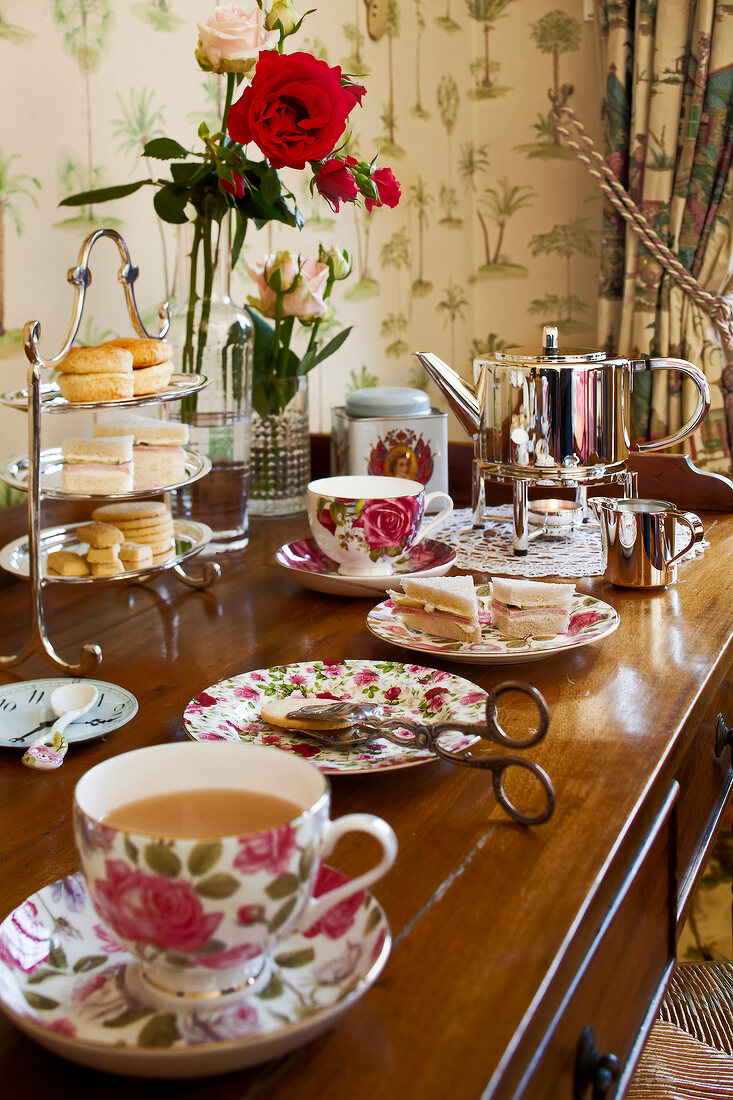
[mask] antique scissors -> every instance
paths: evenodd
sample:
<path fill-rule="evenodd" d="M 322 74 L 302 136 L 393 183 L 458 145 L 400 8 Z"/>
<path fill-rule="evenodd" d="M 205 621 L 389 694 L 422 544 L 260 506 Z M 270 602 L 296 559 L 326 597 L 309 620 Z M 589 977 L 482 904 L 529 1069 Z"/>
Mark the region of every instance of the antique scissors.
<path fill-rule="evenodd" d="M 487 696 L 485 724 L 453 721 L 449 720 L 426 724 L 409 719 L 388 716 L 392 708 L 375 704 L 345 701 L 319 704 L 308 704 L 289 712 L 288 717 L 314 720 L 340 718 L 353 719 L 352 725 L 345 730 L 327 729 L 319 730 L 309 729 L 305 735 L 333 746 L 346 747 L 365 743 L 380 738 L 405 747 L 425 748 L 450 763 L 491 771 L 495 798 L 505 812 L 517 822 L 528 825 L 538 825 L 548 820 L 555 810 L 556 798 L 551 779 L 540 765 L 514 754 L 474 754 L 470 748 L 454 751 L 442 747 L 439 742 L 441 735 L 450 732 L 463 732 L 514 750 L 526 749 L 543 741 L 549 727 L 549 712 L 545 699 L 536 688 L 522 681 L 504 681 Z M 523 740 L 510 737 L 500 725 L 498 717 L 498 698 L 508 692 L 518 692 L 529 696 L 536 705 L 539 717 L 539 727 Z M 505 777 L 512 768 L 527 772 L 540 784 L 545 796 L 545 806 L 537 813 L 527 813 L 515 805 L 505 790 Z"/>

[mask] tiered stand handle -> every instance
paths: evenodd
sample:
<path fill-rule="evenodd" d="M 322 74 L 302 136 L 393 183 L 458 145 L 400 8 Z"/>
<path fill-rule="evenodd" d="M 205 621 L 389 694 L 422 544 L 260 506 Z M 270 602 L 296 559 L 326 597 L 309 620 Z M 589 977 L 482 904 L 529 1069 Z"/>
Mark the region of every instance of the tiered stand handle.
<path fill-rule="evenodd" d="M 85 676 L 93 672 L 102 659 L 101 647 L 95 643 L 82 645 L 79 664 L 73 665 L 62 659 L 52 645 L 46 633 L 42 594 L 44 582 L 40 565 L 41 499 L 40 473 L 41 435 L 41 368 L 51 368 L 66 355 L 77 335 L 81 321 L 87 289 L 93 279 L 88 266 L 90 253 L 98 240 L 106 236 L 116 243 L 123 261 L 118 273 L 118 280 L 123 286 L 129 314 L 135 330 L 141 337 L 152 338 L 141 321 L 134 294 L 134 284 L 140 270 L 133 265 L 124 239 L 114 229 L 104 228 L 91 233 L 82 244 L 76 266 L 68 270 L 67 280 L 74 288 L 74 300 L 71 319 L 64 344 L 55 357 L 43 358 L 38 346 L 41 328 L 39 320 L 27 322 L 24 327 L 24 350 L 30 364 L 27 374 L 29 475 L 28 480 L 28 557 L 31 600 L 30 633 L 25 645 L 16 655 L 0 656 L 0 668 L 9 668 L 21 663 L 37 650 L 56 668 L 65 673 Z M 195 579 L 185 574 L 178 564 L 173 568 L 184 583 L 197 588 L 208 587 L 221 573 L 217 563 L 206 562 L 201 578 Z M 171 324 L 168 302 L 159 305 L 160 331 L 157 338 L 164 338 Z"/>

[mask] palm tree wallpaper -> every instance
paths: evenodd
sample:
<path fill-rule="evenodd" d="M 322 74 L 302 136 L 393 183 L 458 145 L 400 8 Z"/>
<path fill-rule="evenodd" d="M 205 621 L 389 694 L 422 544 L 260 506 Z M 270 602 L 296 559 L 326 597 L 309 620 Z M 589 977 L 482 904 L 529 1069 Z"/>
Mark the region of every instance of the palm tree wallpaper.
<path fill-rule="evenodd" d="M 339 324 L 355 326 L 341 350 L 311 374 L 312 430 L 329 431 L 331 407 L 357 386 L 380 384 L 428 386 L 411 354 L 415 350 L 432 350 L 469 376 L 474 355 L 504 346 L 538 344 L 542 323 L 558 322 L 567 343 L 595 346 L 602 200 L 581 165 L 556 142 L 549 121 L 549 90 L 567 97 L 596 138 L 600 135 L 601 78 L 596 66 L 595 31 L 580 0 L 312 0 L 313 12 L 290 48 L 308 48 L 366 83 L 367 95 L 351 119 L 361 148 L 376 148 L 402 184 L 401 204 L 372 214 L 349 205 L 335 215 L 316 195 L 298 193 L 306 224 L 302 231 L 272 226 L 248 232 L 244 260 L 281 247 L 316 256 L 319 243 L 349 248 L 354 268 L 332 297 Z M 215 0 L 4 0 L 0 17 L 0 92 L 4 106 L 0 145 L 0 367 L 3 391 L 22 384 L 26 368 L 19 337 L 25 320 L 40 319 L 43 345 L 53 355 L 66 331 L 72 296 L 65 277 L 87 232 L 103 224 L 120 230 L 140 271 L 136 292 L 152 326 L 158 303 L 170 293 L 176 241 L 155 216 L 150 189 L 94 209 L 59 208 L 59 200 L 75 191 L 141 179 L 157 170 L 140 156 L 145 141 L 164 133 L 192 146 L 201 120 L 214 121 L 222 102 L 216 78 L 200 72 L 194 58 L 198 21 L 204 21 Z M 100 246 L 93 257 L 94 281 L 84 322 L 90 333 L 130 331 L 116 275 L 117 250 Z M 3 411 L 2 459 L 25 449 L 24 417 Z M 249 290 L 243 261 L 238 264 L 234 290 L 243 302 Z"/>

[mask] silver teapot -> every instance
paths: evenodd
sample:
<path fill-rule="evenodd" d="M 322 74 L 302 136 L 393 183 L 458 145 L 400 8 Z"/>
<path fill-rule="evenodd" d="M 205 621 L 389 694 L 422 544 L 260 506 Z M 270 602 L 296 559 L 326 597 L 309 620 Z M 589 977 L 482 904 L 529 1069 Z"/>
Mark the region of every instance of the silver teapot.
<path fill-rule="evenodd" d="M 664 449 L 688 437 L 706 416 L 710 402 L 710 389 L 702 371 L 691 363 L 675 358 L 609 358 L 604 351 L 579 348 L 560 351 L 556 326 L 544 326 L 542 348 L 504 350 L 474 362 L 476 385 L 470 385 L 452 368 L 430 352 L 414 354 L 445 395 L 457 418 L 475 440 L 475 458 L 487 465 L 488 475 L 500 478 L 527 478 L 573 484 L 607 479 L 623 471 L 630 452 L 629 423 L 630 397 L 635 376 L 644 371 L 677 370 L 692 380 L 697 388 L 697 403 L 693 415 L 676 433 L 637 445 L 641 452 Z"/>

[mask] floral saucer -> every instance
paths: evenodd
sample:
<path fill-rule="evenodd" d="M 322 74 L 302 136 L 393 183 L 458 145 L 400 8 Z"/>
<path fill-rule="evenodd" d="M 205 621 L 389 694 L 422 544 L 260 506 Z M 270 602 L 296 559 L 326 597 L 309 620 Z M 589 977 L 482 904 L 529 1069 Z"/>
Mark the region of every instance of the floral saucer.
<path fill-rule="evenodd" d="M 455 549 L 439 541 L 426 539 L 419 543 L 395 564 L 393 573 L 374 576 L 351 577 L 338 574 L 338 564 L 324 554 L 312 538 L 298 540 L 284 545 L 276 552 L 275 561 L 298 582 L 308 589 L 330 594 L 374 597 L 375 593 L 384 592 L 395 583 L 395 579 L 402 575 L 419 576 L 441 576 L 448 572 L 457 557 Z"/>
<path fill-rule="evenodd" d="M 438 637 L 405 625 L 392 611 L 393 603 L 387 600 L 373 608 L 367 616 L 367 627 L 376 637 L 400 647 L 451 661 L 474 664 L 511 664 L 532 662 L 595 642 L 616 630 L 620 622 L 619 616 L 615 609 L 602 601 L 577 592 L 572 601 L 569 628 L 566 633 L 525 639 L 507 638 L 489 623 L 490 613 L 485 610 L 479 617 L 484 618 L 481 641 L 468 643 Z M 477 587 L 480 604 L 482 595 L 487 597 L 489 590 L 488 584 Z"/>
<path fill-rule="evenodd" d="M 230 1072 L 280 1056 L 308 1042 L 337 1023 L 341 1016 L 377 979 L 389 956 L 392 937 L 382 906 L 365 890 L 337 905 L 309 929 L 286 936 L 273 958 L 269 984 L 257 993 L 224 1000 L 167 1005 L 164 1012 L 148 1001 L 135 977 L 136 962 L 110 935 L 91 904 L 82 875 L 77 873 L 40 889 L 8 915 L 0 926 L 0 1009 L 28 1036 L 60 1056 L 93 1068 L 132 1076 L 185 1078 Z M 348 879 L 342 873 L 323 865 L 317 875 L 316 896 Z"/>
<path fill-rule="evenodd" d="M 438 758 L 428 750 L 404 747 L 380 739 L 351 748 L 339 748 L 317 743 L 303 734 L 270 725 L 260 718 L 261 703 L 267 699 L 316 695 L 323 699 L 364 701 L 394 706 L 396 716 L 425 721 L 457 720 L 463 722 L 484 722 L 487 693 L 466 679 L 435 669 L 389 661 L 349 660 L 331 663 L 317 661 L 256 670 L 222 681 L 200 693 L 185 709 L 183 719 L 186 732 L 194 740 L 218 740 L 275 746 L 309 759 L 326 774 L 345 773 L 358 774 L 422 764 Z M 454 751 L 474 743 L 478 738 L 450 732 L 441 738 L 441 744 Z"/>

